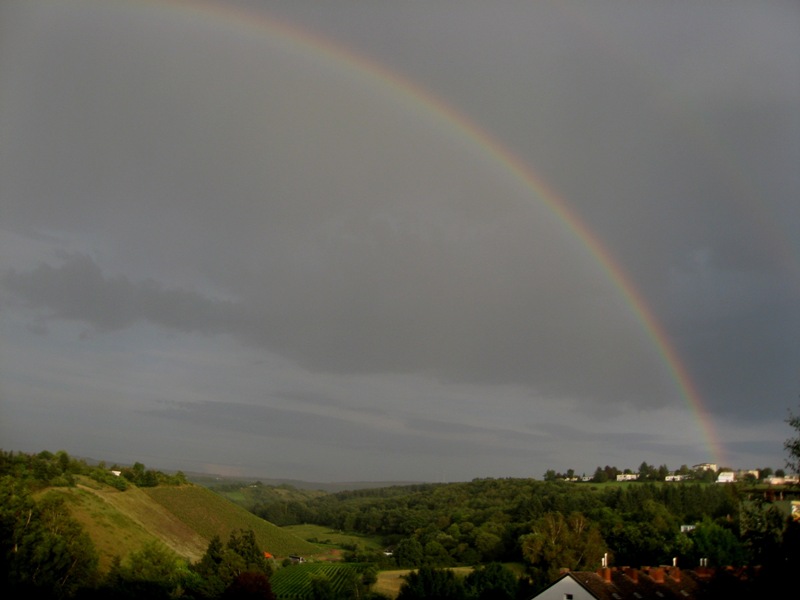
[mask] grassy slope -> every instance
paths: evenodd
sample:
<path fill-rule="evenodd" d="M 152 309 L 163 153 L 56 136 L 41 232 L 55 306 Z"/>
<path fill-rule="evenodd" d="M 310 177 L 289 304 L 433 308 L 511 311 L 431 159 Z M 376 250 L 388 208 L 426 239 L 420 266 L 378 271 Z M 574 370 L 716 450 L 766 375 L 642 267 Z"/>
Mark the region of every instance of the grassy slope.
<path fill-rule="evenodd" d="M 101 559 L 101 569 L 108 570 L 114 556 L 124 558 L 151 540 L 160 540 L 180 556 L 194 562 L 201 557 L 213 535 L 219 535 L 224 543 L 232 530 L 253 528 L 260 547 L 279 557 L 294 553 L 308 555 L 320 552 L 319 547 L 257 517 L 238 506 L 202 487 L 191 485 L 176 487 L 136 488 L 132 486 L 124 493 L 86 478 L 79 478 L 79 486 L 72 488 L 51 488 L 41 493 L 53 492 L 62 495 L 68 503 L 72 515 L 83 525 L 95 544 Z"/>
<path fill-rule="evenodd" d="M 310 555 L 320 551 L 319 547 L 304 540 L 285 530 L 259 518 L 246 510 L 209 490 L 199 486 L 190 485 L 177 487 L 163 486 L 143 490 L 155 502 L 167 508 L 184 523 L 208 540 L 214 535 L 219 535 L 223 542 L 227 540 L 231 531 L 239 529 L 253 529 L 260 547 L 278 557 L 284 557 L 290 554 Z"/>

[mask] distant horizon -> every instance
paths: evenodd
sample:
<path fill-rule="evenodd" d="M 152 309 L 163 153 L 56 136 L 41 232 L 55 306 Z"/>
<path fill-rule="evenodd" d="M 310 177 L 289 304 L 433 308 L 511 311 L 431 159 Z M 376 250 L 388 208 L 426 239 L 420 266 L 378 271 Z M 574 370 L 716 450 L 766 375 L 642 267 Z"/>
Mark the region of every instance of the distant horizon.
<path fill-rule="evenodd" d="M 107 459 L 74 454 L 65 448 L 52 449 L 47 448 L 31 451 L 8 448 L 4 451 L 21 452 L 34 455 L 46 451 L 54 454 L 63 450 L 73 458 L 86 461 L 90 466 L 104 462 L 109 466 L 131 467 L 137 462 L 144 464 L 145 468 L 172 474 L 180 471 L 190 479 L 209 478 L 232 481 L 260 482 L 266 485 L 276 485 L 287 484 L 310 489 L 338 488 L 335 491 L 344 491 L 357 488 L 345 488 L 341 486 L 352 485 L 362 487 L 383 487 L 425 484 L 467 483 L 475 480 L 508 479 L 528 479 L 544 481 L 544 473 L 538 475 L 494 476 L 490 475 L 474 477 L 469 479 L 445 480 L 417 480 L 395 479 L 375 480 L 361 479 L 339 480 L 311 480 L 288 476 L 276 476 L 253 472 L 228 473 L 209 471 L 198 471 L 187 468 L 175 467 L 166 467 L 155 463 L 151 464 L 141 459 L 111 461 Z M 726 465 L 718 465 L 717 472 L 730 471 L 737 472 L 769 468 L 774 471 L 778 469 L 786 470 L 784 466 L 763 465 L 759 467 L 733 467 Z M 636 467 L 609 464 L 597 465 L 602 468 L 608 466 L 617 469 L 621 472 L 629 468 L 635 475 L 640 462 Z M 589 472 L 576 472 L 575 477 L 593 476 L 597 466 Z M 672 474 L 683 466 L 672 467 L 667 465 Z M 552 469 L 563 476 L 568 469 Z M 685 464 L 691 469 L 695 465 L 708 464 L 706 463 Z M 651 464 L 658 469 L 660 464 Z"/>

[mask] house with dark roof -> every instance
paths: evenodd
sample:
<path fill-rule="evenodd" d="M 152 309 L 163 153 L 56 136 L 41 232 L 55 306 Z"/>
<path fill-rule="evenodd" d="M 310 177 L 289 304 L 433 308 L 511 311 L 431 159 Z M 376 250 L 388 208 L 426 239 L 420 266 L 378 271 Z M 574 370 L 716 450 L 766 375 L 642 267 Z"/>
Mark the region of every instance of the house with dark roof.
<path fill-rule="evenodd" d="M 663 567 L 634 569 L 629 567 L 611 568 L 605 567 L 595 572 L 583 571 L 568 571 L 547 588 L 530 600 L 692 600 L 703 598 L 707 578 L 704 572 L 683 572 L 676 567 Z"/>

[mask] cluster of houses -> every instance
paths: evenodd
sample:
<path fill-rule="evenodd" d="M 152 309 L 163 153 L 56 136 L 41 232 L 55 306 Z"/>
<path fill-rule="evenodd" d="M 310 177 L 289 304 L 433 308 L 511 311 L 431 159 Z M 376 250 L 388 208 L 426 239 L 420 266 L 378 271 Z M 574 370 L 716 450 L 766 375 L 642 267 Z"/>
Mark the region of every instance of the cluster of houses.
<path fill-rule="evenodd" d="M 711 471 L 717 473 L 716 483 L 732 483 L 736 481 L 741 481 L 751 478 L 758 480 L 760 474 L 758 470 L 739 470 L 735 471 L 726 469 L 722 470 L 718 470 L 718 465 L 714 463 L 701 463 L 692 467 L 693 472 L 702 471 Z M 763 479 L 763 483 L 770 485 L 784 485 L 797 484 L 800 480 L 797 475 L 787 475 L 785 476 L 768 476 Z M 670 473 L 665 478 L 666 482 L 684 481 L 692 478 L 691 474 Z M 639 473 L 621 473 L 616 476 L 616 481 L 635 481 L 639 479 Z"/>
<path fill-rule="evenodd" d="M 575 571 L 566 572 L 550 586 L 530 600 L 641 600 L 649 598 L 661 600 L 697 600 L 716 597 L 707 586 L 715 573 L 714 569 L 702 566 L 693 570 L 683 571 L 676 566 L 661 566 L 659 567 L 644 567 L 637 569 L 628 567 L 616 568 L 602 567 L 595 572 Z M 734 573 L 734 577 L 743 575 Z"/>

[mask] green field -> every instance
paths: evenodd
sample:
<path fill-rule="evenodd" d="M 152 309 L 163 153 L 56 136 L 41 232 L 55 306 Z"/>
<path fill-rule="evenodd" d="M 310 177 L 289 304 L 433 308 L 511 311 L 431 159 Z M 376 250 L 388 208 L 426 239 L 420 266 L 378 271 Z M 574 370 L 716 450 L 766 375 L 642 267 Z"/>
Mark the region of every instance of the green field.
<path fill-rule="evenodd" d="M 348 549 L 356 547 L 360 550 L 371 551 L 383 550 L 383 546 L 379 537 L 372 537 L 364 535 L 349 533 L 344 533 L 324 526 L 309 524 L 285 526 L 282 529 L 290 532 L 297 537 L 318 544 L 339 549 Z"/>

